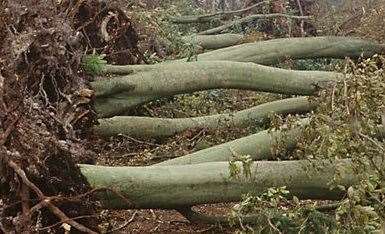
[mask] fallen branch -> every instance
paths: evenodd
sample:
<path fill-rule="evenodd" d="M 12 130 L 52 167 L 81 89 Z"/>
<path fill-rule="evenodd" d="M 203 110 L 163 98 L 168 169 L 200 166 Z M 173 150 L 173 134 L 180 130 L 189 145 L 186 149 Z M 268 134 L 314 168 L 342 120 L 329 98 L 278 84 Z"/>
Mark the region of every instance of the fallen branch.
<path fill-rule="evenodd" d="M 356 38 L 327 36 L 328 37 L 285 38 L 254 42 L 221 49 L 201 54 L 198 57 L 198 61 L 216 61 L 220 60 L 244 62 L 252 62 L 265 65 L 272 65 L 277 63 L 286 59 L 301 59 L 328 58 L 345 59 L 346 57 L 353 58 L 357 58 L 362 56 L 366 58 L 370 57 L 376 54 L 385 54 L 385 44 L 380 44 L 370 41 Z"/>
<path fill-rule="evenodd" d="M 227 33 L 229 34 L 208 35 L 195 35 L 182 37 L 185 42 L 191 42 L 203 48 L 203 49 L 207 49 L 210 50 L 223 48 L 233 46 L 242 43 L 243 40 L 245 36 L 241 34 L 233 34 Z"/>
<path fill-rule="evenodd" d="M 176 17 L 171 17 L 170 20 L 173 23 L 179 24 L 200 23 L 206 23 L 212 21 L 214 17 L 215 18 L 219 16 L 230 15 L 242 14 L 243 13 L 251 10 L 263 4 L 268 3 L 270 2 L 268 1 L 264 1 L 257 3 L 246 8 L 238 10 L 223 12 L 219 12 L 210 14 L 200 15 L 191 15 Z"/>
<path fill-rule="evenodd" d="M 243 18 L 237 19 L 226 24 L 221 26 L 204 31 L 197 33 L 200 35 L 210 35 L 217 34 L 225 30 L 233 27 L 239 25 L 258 19 L 274 18 L 281 17 L 285 18 L 301 20 L 310 19 L 310 17 L 306 16 L 298 16 L 285 14 L 279 13 L 273 13 L 269 14 L 260 14 L 250 15 Z"/>
<path fill-rule="evenodd" d="M 195 128 L 216 129 L 229 127 L 262 126 L 267 123 L 273 114 L 286 114 L 303 113 L 308 112 L 315 108 L 315 105 L 310 103 L 306 97 L 300 97 L 298 98 L 291 98 L 267 103 L 245 110 L 233 113 L 191 118 L 179 118 L 175 119 L 129 116 L 118 116 L 107 119 L 99 119 L 99 125 L 95 126 L 96 133 L 107 137 L 122 134 L 134 137 L 167 137 L 186 130 Z"/>
<path fill-rule="evenodd" d="M 208 52 L 198 55 L 198 61 L 219 61 L 250 62 L 265 65 L 273 65 L 287 59 L 304 59 L 327 58 L 343 59 L 348 58 L 357 58 L 362 57 L 367 58 L 377 54 L 385 54 L 385 44 L 381 44 L 371 41 L 357 38 L 347 37 L 326 36 L 324 37 L 285 38 L 283 38 L 242 44 Z M 163 69 L 163 65 L 175 64 L 177 62 L 184 62 L 185 59 L 153 65 L 130 65 L 126 66 L 108 65 L 105 66 L 105 73 L 120 74 L 128 74 L 153 70 Z"/>
<path fill-rule="evenodd" d="M 238 164 L 241 171 L 239 177 L 230 178 L 229 164 L 225 162 L 175 166 L 137 167 L 109 167 L 85 165 L 80 165 L 82 173 L 93 188 L 112 188 L 131 200 L 133 205 L 127 204 L 114 194 L 106 192 L 99 193 L 98 197 L 103 207 L 111 209 L 129 209 L 134 208 L 147 209 L 152 208 L 173 209 L 203 204 L 239 201 L 243 194 L 249 193 L 259 195 L 265 192 L 268 188 L 286 186 L 293 196 L 303 199 L 318 199 L 333 200 L 340 199 L 345 193 L 337 189 L 331 190 L 329 183 L 335 175 L 337 162 L 304 160 L 305 161 L 259 162 L 253 163 L 250 168 L 251 174 L 250 178 L 244 178 L 242 170 L 242 164 Z M 351 169 L 351 164 L 349 160 L 342 160 L 337 163 L 341 177 L 338 184 L 348 187 L 357 183 L 358 179 Z M 323 170 L 313 170 L 318 166 L 322 165 Z"/>
<path fill-rule="evenodd" d="M 107 97 L 98 97 L 95 102 L 95 108 L 99 118 L 103 118 L 110 117 L 121 114 L 128 110 L 140 105 L 158 99 L 155 96 L 131 97 L 129 93 L 124 92 L 116 94 Z"/>
<path fill-rule="evenodd" d="M 218 145 L 205 149 L 180 157 L 172 159 L 153 165 L 155 166 L 183 165 L 196 164 L 211 162 L 228 162 L 234 158 L 234 152 L 238 155 L 246 155 L 250 156 L 252 160 L 270 160 L 276 157 L 273 149 L 279 145 L 279 147 L 289 153 L 293 149 L 294 149 L 302 132 L 302 127 L 297 127 L 287 131 L 275 130 L 274 131 L 266 130 L 251 135 Z M 309 120 L 305 119 L 301 122 L 302 126 L 307 124 Z"/>
<path fill-rule="evenodd" d="M 230 220 L 230 216 L 215 216 L 202 214 L 193 210 L 189 207 L 185 208 L 180 208 L 176 210 L 181 214 L 188 220 L 192 223 L 201 223 L 217 225 L 226 226 L 232 226 Z M 239 218 L 243 225 L 244 224 L 256 224 L 261 222 L 265 216 L 264 214 L 257 214 L 253 215 L 245 215 Z"/>
<path fill-rule="evenodd" d="M 116 93 L 125 92 L 132 96 L 168 96 L 205 90 L 222 88 L 227 89 L 239 89 L 268 92 L 299 95 L 310 95 L 326 84 L 337 80 L 344 75 L 333 72 L 311 71 L 297 71 L 275 68 L 254 64 L 222 61 L 206 62 L 175 63 L 163 65 L 161 69 L 110 79 L 100 80 L 90 83 L 98 96 L 108 96 Z"/>

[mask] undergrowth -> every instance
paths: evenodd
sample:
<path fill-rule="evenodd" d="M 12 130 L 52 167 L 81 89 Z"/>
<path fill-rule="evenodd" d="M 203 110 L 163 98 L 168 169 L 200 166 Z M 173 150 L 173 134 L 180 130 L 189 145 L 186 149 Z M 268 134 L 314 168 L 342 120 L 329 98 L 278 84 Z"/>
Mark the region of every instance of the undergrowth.
<path fill-rule="evenodd" d="M 236 206 L 232 216 L 239 218 L 246 213 L 262 213 L 266 217 L 262 226 L 242 228 L 241 232 L 248 232 L 250 228 L 259 232 L 266 228 L 273 233 L 280 231 L 284 233 L 341 233 L 369 233 L 381 230 L 385 212 L 385 176 L 385 145 L 383 141 L 385 116 L 385 59 L 380 56 L 374 56 L 373 58 L 355 62 L 348 59 L 343 69 L 346 78 L 319 92 L 317 96 L 312 98 L 313 102 L 318 103 L 318 107 L 309 118 L 309 124 L 304 127 L 296 149 L 291 155 L 291 159 L 309 160 L 318 166 L 309 170 L 322 170 L 322 164 L 318 164 L 319 160 L 324 160 L 332 162 L 336 165 L 336 169 L 333 181 L 330 181 L 330 187 L 346 191 L 346 196 L 341 200 L 331 205 L 327 212 L 322 212 L 323 208 L 313 202 L 308 205 L 294 197 L 292 200 L 284 199 L 283 193 L 287 196 L 290 191 L 285 192 L 272 188 L 260 196 L 255 197 L 248 195 L 241 203 Z M 339 162 L 350 162 L 351 169 L 356 177 L 355 186 L 345 187 L 339 184 L 342 174 L 345 170 Z M 292 125 L 302 117 L 293 117 L 289 116 L 287 119 L 280 118 L 276 122 L 277 126 L 286 126 L 281 130 L 290 129 Z M 330 205 L 328 201 L 322 202 Z"/>

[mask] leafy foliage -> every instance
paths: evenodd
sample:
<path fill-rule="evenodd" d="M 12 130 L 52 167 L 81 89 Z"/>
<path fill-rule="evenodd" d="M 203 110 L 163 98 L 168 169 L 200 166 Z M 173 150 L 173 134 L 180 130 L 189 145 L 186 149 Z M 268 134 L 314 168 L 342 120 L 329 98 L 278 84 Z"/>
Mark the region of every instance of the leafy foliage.
<path fill-rule="evenodd" d="M 103 73 L 104 67 L 107 63 L 106 59 L 105 61 L 104 59 L 105 55 L 89 54 L 91 55 L 85 55 L 83 58 L 82 65 L 85 71 L 90 74 L 93 75 L 98 75 Z"/>
<path fill-rule="evenodd" d="M 309 126 L 305 128 L 303 137 L 296 152 L 297 157 L 311 159 L 342 160 L 347 159 L 352 161 L 353 169 L 360 179 L 358 185 L 348 188 L 344 188 L 338 184 L 340 170 L 337 170 L 333 185 L 345 189 L 348 195 L 337 210 L 336 217 L 340 228 L 349 231 L 372 231 L 380 227 L 380 219 L 384 212 L 384 193 L 385 169 L 383 163 L 385 159 L 384 143 L 381 139 L 380 134 L 382 127 L 378 126 L 384 123 L 385 80 L 384 65 L 385 59 L 379 56 L 356 63 L 349 60 L 344 68 L 346 78 L 338 83 L 321 92 L 313 101 L 320 103 L 319 107 L 311 118 Z"/>

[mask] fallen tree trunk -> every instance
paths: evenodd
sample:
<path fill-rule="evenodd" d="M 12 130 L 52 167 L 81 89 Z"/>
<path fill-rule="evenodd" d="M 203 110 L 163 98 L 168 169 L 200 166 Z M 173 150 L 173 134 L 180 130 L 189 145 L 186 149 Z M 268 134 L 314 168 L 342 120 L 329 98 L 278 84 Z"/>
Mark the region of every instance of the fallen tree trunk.
<path fill-rule="evenodd" d="M 203 48 L 203 49 L 212 50 L 228 47 L 236 45 L 242 43 L 243 39 L 244 39 L 244 35 L 240 34 L 233 34 L 227 33 L 229 34 L 208 35 L 195 35 L 182 37 L 185 42 L 192 42 Z"/>
<path fill-rule="evenodd" d="M 254 160 L 269 160 L 277 158 L 273 150 L 273 149 L 279 145 L 279 149 L 289 152 L 294 149 L 302 132 L 302 127 L 297 127 L 287 131 L 275 130 L 274 131 L 266 130 L 251 135 L 218 145 L 205 149 L 180 157 L 172 159 L 156 164 L 155 166 L 183 165 L 194 164 L 198 164 L 210 162 L 227 162 L 231 160 L 237 155 L 249 155 Z M 309 122 L 305 118 L 301 123 L 305 125 Z"/>
<path fill-rule="evenodd" d="M 309 123 L 309 119 L 303 119 L 298 123 L 300 126 L 284 131 L 280 130 L 265 130 L 251 135 L 218 145 L 202 150 L 183 156 L 161 162 L 154 166 L 182 165 L 208 163 L 206 162 L 228 162 L 234 158 L 234 152 L 238 155 L 246 155 L 250 156 L 252 160 L 256 161 L 261 160 L 269 160 L 276 159 L 277 157 L 275 150 L 280 150 L 279 154 L 283 156 L 290 153 L 296 146 L 299 140 L 302 136 L 303 127 Z M 377 126 L 376 131 L 373 135 L 374 138 L 381 139 L 385 139 L 385 127 L 381 125 Z"/>
<path fill-rule="evenodd" d="M 112 136 L 122 134 L 134 137 L 167 137 L 186 130 L 196 128 L 214 129 L 230 127 L 258 126 L 262 126 L 268 122 L 272 114 L 285 114 L 304 113 L 313 110 L 316 106 L 310 103 L 306 97 L 300 97 L 298 98 L 291 98 L 267 103 L 248 109 L 233 113 L 191 118 L 179 118 L 175 119 L 163 118 L 158 118 L 131 116 L 118 116 L 107 119 L 99 119 L 99 125 L 95 126 L 94 128 L 99 135 L 106 136 Z"/>
<path fill-rule="evenodd" d="M 95 101 L 95 109 L 99 118 L 105 118 L 114 116 L 119 115 L 123 113 L 128 110 L 140 105 L 158 99 L 154 96 L 132 96 L 128 93 L 123 92 L 107 97 L 98 97 Z"/>
<path fill-rule="evenodd" d="M 240 89 L 287 94 L 302 95 L 310 95 L 330 81 L 336 81 L 344 75 L 333 72 L 311 71 L 297 71 L 275 68 L 254 64 L 223 61 L 213 61 L 211 62 L 200 62 L 178 63 L 163 65 L 163 69 L 158 69 L 120 77 L 95 81 L 91 83 L 96 95 L 100 97 L 122 92 L 127 92 L 131 96 L 167 96 L 198 91 L 223 88 L 228 89 Z"/>
<path fill-rule="evenodd" d="M 344 193 L 338 189 L 331 190 L 329 183 L 334 177 L 336 169 L 336 163 L 325 161 L 305 161 L 255 162 L 250 168 L 251 176 L 247 178 L 241 173 L 238 178 L 230 177 L 229 163 L 223 162 L 192 165 L 145 167 L 108 167 L 85 165 L 80 165 L 81 171 L 93 188 L 108 188 L 118 193 L 104 190 L 97 193 L 103 206 L 110 209 L 153 208 L 172 209 L 182 207 L 189 207 L 201 204 L 239 201 L 244 194 L 251 193 L 258 196 L 269 188 L 285 186 L 293 195 L 301 199 L 320 199 L 331 200 L 340 199 Z M 356 183 L 358 179 L 351 170 L 349 160 L 338 161 L 338 168 L 343 170 L 339 184 L 348 187 Z M 313 166 L 322 164 L 323 170 L 314 170 Z M 116 193 L 127 198 L 128 202 Z M 242 165 L 238 164 L 241 170 Z"/>
<path fill-rule="evenodd" d="M 217 27 L 204 31 L 197 33 L 200 35 L 210 35 L 217 34 L 225 30 L 242 24 L 245 23 L 258 19 L 265 18 L 263 19 L 270 18 L 279 18 L 277 17 L 292 19 L 302 20 L 309 19 L 309 17 L 307 16 L 298 16 L 285 14 L 279 13 L 272 13 L 270 14 L 258 14 L 246 16 L 246 17 L 234 20 L 224 25 Z"/>
<path fill-rule="evenodd" d="M 201 54 L 197 57 L 199 61 L 216 61 L 221 60 L 243 62 L 252 62 L 264 65 L 272 65 L 277 63 L 286 59 L 301 59 L 324 58 L 338 58 L 343 59 L 347 57 L 356 58 L 362 56 L 366 58 L 378 54 L 385 54 L 385 45 L 366 40 L 348 37 L 338 37 L 328 36 L 326 37 L 287 38 L 263 41 L 259 41 L 254 43 L 249 43 L 221 49 Z"/>
<path fill-rule="evenodd" d="M 352 58 L 357 58 L 361 56 L 367 58 L 377 54 L 385 54 L 385 44 L 379 44 L 375 42 L 357 38 L 347 37 L 327 36 L 325 37 L 285 38 L 262 41 L 233 46 L 209 52 L 198 55 L 198 61 L 223 61 L 246 62 L 251 62 L 263 65 L 273 65 L 287 59 L 304 59 L 327 58 L 343 59 L 347 57 Z M 171 61 L 154 65 L 130 65 L 126 66 L 106 65 L 105 69 L 105 73 L 120 74 L 129 74 L 135 72 L 139 72 L 159 69 L 163 69 L 163 65 L 168 65 L 177 62 L 184 62 L 186 59 Z"/>

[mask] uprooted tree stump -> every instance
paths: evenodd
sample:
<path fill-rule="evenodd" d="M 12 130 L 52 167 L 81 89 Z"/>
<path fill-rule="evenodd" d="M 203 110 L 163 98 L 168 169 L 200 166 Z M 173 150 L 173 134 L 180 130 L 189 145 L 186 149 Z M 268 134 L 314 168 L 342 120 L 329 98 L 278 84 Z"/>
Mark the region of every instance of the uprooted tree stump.
<path fill-rule="evenodd" d="M 270 187 L 286 186 L 298 199 L 318 199 L 339 200 L 347 192 L 328 186 L 337 171 L 340 175 L 338 184 L 347 187 L 357 184 L 360 178 L 353 171 L 355 160 L 348 158 L 330 160 L 322 159 L 267 162 L 252 162 L 247 168 L 240 162 L 235 163 L 240 169 L 236 176 L 228 169 L 235 152 L 250 156 L 252 160 L 273 160 L 277 156 L 271 151 L 275 143 L 281 142 L 279 149 L 290 154 L 307 133 L 304 129 L 313 124 L 312 119 L 302 119 L 294 128 L 267 130 L 195 153 L 147 167 L 107 167 L 90 165 L 94 158 L 93 152 L 85 150 L 83 145 L 90 130 L 105 136 L 125 134 L 141 137 L 168 137 L 191 128 L 218 128 L 229 125 L 244 126 L 251 125 L 264 126 L 272 114 L 293 114 L 310 112 L 320 105 L 303 96 L 317 95 L 320 90 L 333 88 L 333 104 L 336 85 L 355 74 L 318 71 L 297 71 L 268 67 L 286 59 L 366 57 L 384 53 L 385 45 L 355 38 L 325 37 L 280 39 L 234 46 L 198 55 L 198 62 L 172 61 L 154 65 L 135 64 L 144 61 L 137 47 L 138 39 L 130 21 L 120 9 L 92 1 L 64 1 L 60 3 L 38 3 L 33 0 L 23 1 L 4 1 L 0 3 L 0 35 L 4 38 L 0 43 L 0 128 L 0 165 L 1 185 L 0 229 L 4 232 L 20 232 L 59 231 L 61 224 L 67 224 L 80 232 L 97 233 L 97 204 L 106 209 L 145 209 L 149 208 L 176 209 L 187 217 L 196 217 L 189 208 L 199 204 L 239 201 L 244 193 L 260 194 Z M 182 119 L 160 119 L 126 116 L 111 117 L 122 113 L 135 106 L 163 97 L 217 88 L 251 90 L 302 96 L 268 103 L 235 113 Z M 85 64 L 90 70 L 99 72 L 99 79 L 92 80 L 81 68 L 84 53 L 93 54 L 86 50 L 87 46 L 92 48 L 99 47 L 98 53 L 106 52 L 108 62 L 122 64 L 122 60 L 134 64 L 127 66 L 107 65 L 94 54 L 96 64 Z M 384 137 L 384 126 L 376 126 L 377 122 L 371 122 L 369 134 L 364 136 L 373 144 Z M 371 158 L 377 167 L 383 168 L 383 161 Z M 351 126 L 356 127 L 363 121 L 354 121 Z M 310 170 L 320 166 L 324 170 Z M 95 100 L 96 111 L 92 109 Z M 97 117 L 102 118 L 96 125 Z"/>
<path fill-rule="evenodd" d="M 101 52 L 108 53 L 107 60 L 118 63 L 122 59 L 135 63 L 141 60 L 141 56 L 137 50 L 137 39 L 130 21 L 119 8 L 102 6 L 98 1 L 77 1 L 43 2 L 32 0 L 24 1 L 1 1 L 0 18 L 0 136 L 1 199 L 0 216 L 0 232 L 6 233 L 57 232 L 70 229 L 61 226 L 66 223 L 79 232 L 97 233 L 98 217 L 96 210 L 96 202 L 89 198 L 91 187 L 76 165 L 78 163 L 88 163 L 94 161 L 95 154 L 85 149 L 83 145 L 85 132 L 95 124 L 96 116 L 92 106 L 93 91 L 89 87 L 90 77 L 80 70 L 82 57 L 86 50 L 101 46 L 105 49 Z M 110 35 L 110 41 L 95 35 L 93 29 L 100 29 L 109 12 L 117 14 L 105 24 L 105 29 Z"/>

